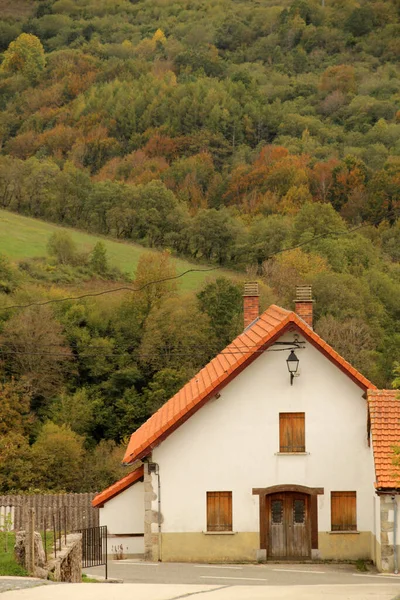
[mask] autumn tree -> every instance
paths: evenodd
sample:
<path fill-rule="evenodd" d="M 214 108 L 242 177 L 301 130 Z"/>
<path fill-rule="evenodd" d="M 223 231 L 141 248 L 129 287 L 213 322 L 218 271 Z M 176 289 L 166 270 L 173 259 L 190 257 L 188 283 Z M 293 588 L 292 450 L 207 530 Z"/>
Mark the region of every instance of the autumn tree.
<path fill-rule="evenodd" d="M 36 82 L 43 72 L 46 64 L 44 49 L 38 37 L 34 35 L 26 33 L 22 33 L 17 39 L 11 42 L 4 54 L 4 59 L 0 69 L 6 73 L 20 73 L 32 83 Z"/>
<path fill-rule="evenodd" d="M 134 294 L 134 302 L 142 305 L 145 317 L 149 314 L 153 307 L 160 306 L 163 300 L 176 294 L 177 288 L 177 284 L 175 279 L 177 274 L 175 266 L 171 259 L 171 255 L 167 251 L 160 254 L 152 253 L 141 253 L 136 271 L 135 282 L 135 288 L 139 291 Z"/>

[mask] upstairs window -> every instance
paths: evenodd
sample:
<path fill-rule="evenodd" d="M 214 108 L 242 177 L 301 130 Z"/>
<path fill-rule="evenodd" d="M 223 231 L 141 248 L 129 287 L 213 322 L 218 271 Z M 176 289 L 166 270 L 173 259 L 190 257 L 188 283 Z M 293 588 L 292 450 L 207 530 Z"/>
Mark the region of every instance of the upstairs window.
<path fill-rule="evenodd" d="M 305 452 L 305 413 L 297 413 L 279 413 L 280 429 L 280 453 L 288 453 Z"/>
<path fill-rule="evenodd" d="M 357 531 L 356 499 L 356 492 L 350 492 L 331 492 L 331 531 Z"/>
<path fill-rule="evenodd" d="M 224 492 L 207 492 L 207 531 L 212 532 L 217 532 L 232 531 L 232 492 L 226 491 Z"/>

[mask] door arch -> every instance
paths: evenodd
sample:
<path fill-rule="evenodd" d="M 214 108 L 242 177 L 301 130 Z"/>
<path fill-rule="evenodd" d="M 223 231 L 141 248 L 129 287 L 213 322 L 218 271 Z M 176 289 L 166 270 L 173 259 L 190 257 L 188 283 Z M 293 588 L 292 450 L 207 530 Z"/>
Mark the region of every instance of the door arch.
<path fill-rule="evenodd" d="M 260 549 L 265 550 L 267 558 L 276 560 L 299 559 L 313 558 L 313 551 L 318 550 L 318 509 L 317 496 L 324 493 L 324 488 L 312 488 L 307 486 L 292 484 L 285 484 L 261 488 L 253 488 L 253 495 L 259 495 L 260 513 Z"/>

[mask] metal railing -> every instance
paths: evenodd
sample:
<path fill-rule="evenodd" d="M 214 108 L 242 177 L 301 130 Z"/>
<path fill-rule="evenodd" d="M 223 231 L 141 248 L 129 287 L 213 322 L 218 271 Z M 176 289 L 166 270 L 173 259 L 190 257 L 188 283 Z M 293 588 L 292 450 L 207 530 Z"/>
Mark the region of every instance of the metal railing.
<path fill-rule="evenodd" d="M 82 564 L 83 568 L 86 568 L 105 565 L 105 579 L 108 578 L 107 550 L 107 526 L 100 526 L 98 527 L 94 527 L 77 530 L 77 532 L 82 534 Z"/>

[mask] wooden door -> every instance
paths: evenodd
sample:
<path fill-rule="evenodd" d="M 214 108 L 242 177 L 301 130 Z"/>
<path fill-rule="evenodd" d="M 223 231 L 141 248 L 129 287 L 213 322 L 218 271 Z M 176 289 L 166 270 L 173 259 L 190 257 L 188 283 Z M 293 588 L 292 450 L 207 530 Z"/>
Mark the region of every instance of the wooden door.
<path fill-rule="evenodd" d="M 309 499 L 309 495 L 292 492 L 282 493 L 272 494 L 267 497 L 267 515 L 268 545 L 267 552 L 268 558 L 274 559 L 288 559 L 311 558 L 311 537 Z"/>

